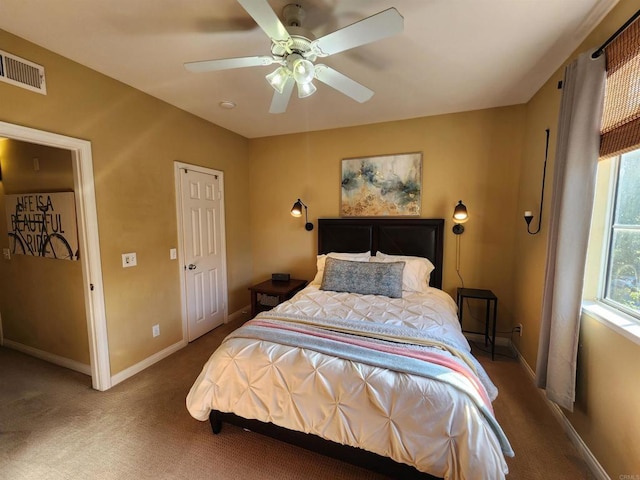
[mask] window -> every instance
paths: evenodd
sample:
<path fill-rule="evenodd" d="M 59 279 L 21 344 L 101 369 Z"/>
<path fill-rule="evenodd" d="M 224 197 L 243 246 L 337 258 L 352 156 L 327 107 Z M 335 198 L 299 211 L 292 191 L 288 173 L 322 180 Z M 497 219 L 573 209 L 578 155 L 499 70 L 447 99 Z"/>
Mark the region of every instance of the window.
<path fill-rule="evenodd" d="M 614 193 L 610 215 L 608 240 L 605 245 L 607 256 L 607 263 L 602 295 L 603 301 L 611 306 L 635 317 L 640 320 L 640 179 L 640 149 L 619 156 L 613 161 Z"/>
<path fill-rule="evenodd" d="M 612 325 L 616 325 L 640 341 L 640 128 L 640 22 L 636 13 L 605 45 L 607 75 L 601 129 L 600 156 L 585 278 L 584 299 L 589 303 L 591 299 L 596 301 L 596 307 Z"/>

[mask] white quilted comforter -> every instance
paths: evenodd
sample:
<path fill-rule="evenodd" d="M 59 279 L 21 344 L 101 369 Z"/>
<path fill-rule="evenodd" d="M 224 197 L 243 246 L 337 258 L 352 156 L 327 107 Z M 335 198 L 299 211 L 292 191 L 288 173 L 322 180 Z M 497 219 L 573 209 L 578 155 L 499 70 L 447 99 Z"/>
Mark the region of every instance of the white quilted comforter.
<path fill-rule="evenodd" d="M 470 395 L 451 385 L 464 380 L 447 381 L 455 372 L 440 374 L 445 381 L 392 370 L 331 355 L 314 349 L 286 345 L 242 335 L 243 326 L 226 339 L 210 358 L 188 394 L 187 407 L 193 418 L 206 421 L 212 409 L 275 424 L 290 429 L 314 434 L 335 442 L 365 449 L 413 466 L 417 469 L 445 479 L 502 480 L 508 471 L 504 456 L 514 454 L 492 415 Z M 403 332 L 418 330 L 422 339 L 426 333 L 456 348 L 462 357 L 471 357 L 470 369 L 476 371 L 488 397 L 494 399 L 498 392 L 480 365 L 469 354 L 470 348 L 461 331 L 456 314 L 456 306 L 450 296 L 436 288 L 424 293 L 407 293 L 401 298 L 322 291 L 310 285 L 290 300 L 256 318 L 275 318 L 276 314 L 294 318 L 321 317 L 399 326 Z M 415 347 L 450 355 L 441 349 L 430 347 Z"/>

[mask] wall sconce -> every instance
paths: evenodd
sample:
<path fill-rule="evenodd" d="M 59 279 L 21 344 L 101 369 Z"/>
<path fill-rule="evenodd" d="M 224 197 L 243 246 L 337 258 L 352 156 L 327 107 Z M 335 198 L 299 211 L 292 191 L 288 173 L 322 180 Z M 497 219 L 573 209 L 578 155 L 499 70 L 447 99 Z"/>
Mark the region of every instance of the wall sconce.
<path fill-rule="evenodd" d="M 468 219 L 468 215 L 467 208 L 462 202 L 462 200 L 460 200 L 454 209 L 453 220 L 455 224 L 452 229 L 454 234 L 459 235 L 464 232 L 464 228 L 461 224 L 466 222 Z"/>
<path fill-rule="evenodd" d="M 524 212 L 524 218 L 527 225 L 527 232 L 532 235 L 534 235 L 540 232 L 543 206 L 544 194 L 545 183 L 546 169 L 548 156 L 549 136 L 550 130 L 546 128 L 546 138 L 545 157 L 543 170 L 541 195 L 539 215 L 538 225 L 535 231 L 530 231 L 530 224 L 533 218 L 533 212 L 528 210 Z"/>
<path fill-rule="evenodd" d="M 305 218 L 305 230 L 310 231 L 314 229 L 313 223 L 308 221 L 308 216 L 307 207 L 299 198 L 294 204 L 291 210 L 291 215 L 295 217 L 301 217 L 302 213 L 302 209 L 304 206 Z"/>

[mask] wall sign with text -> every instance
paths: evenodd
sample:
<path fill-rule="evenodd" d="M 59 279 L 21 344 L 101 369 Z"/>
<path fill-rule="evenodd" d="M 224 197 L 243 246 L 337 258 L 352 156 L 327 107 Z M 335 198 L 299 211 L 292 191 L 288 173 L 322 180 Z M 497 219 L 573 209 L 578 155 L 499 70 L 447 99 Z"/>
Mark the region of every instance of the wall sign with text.
<path fill-rule="evenodd" d="M 78 243 L 74 192 L 58 192 L 56 193 L 33 193 L 5 196 L 6 215 L 11 254 L 20 254 L 70 260 L 78 260 Z"/>

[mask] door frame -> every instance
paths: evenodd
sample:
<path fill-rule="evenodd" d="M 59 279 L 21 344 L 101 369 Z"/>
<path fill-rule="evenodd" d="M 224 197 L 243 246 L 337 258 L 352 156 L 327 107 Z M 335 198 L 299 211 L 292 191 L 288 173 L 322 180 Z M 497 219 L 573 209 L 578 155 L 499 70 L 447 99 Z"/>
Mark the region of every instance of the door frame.
<path fill-rule="evenodd" d="M 180 277 L 180 286 L 182 318 L 182 335 L 183 341 L 188 342 L 188 319 L 186 274 L 185 249 L 183 236 L 184 222 L 182 211 L 182 184 L 180 176 L 180 171 L 186 169 L 201 173 L 218 176 L 220 181 L 220 190 L 221 194 L 220 205 L 221 212 L 220 219 L 221 234 L 222 268 L 223 308 L 224 324 L 228 323 L 229 319 L 228 314 L 228 294 L 227 271 L 226 233 L 225 218 L 225 207 L 224 172 L 206 167 L 199 166 L 178 161 L 174 161 L 174 168 L 175 190 L 177 222 L 178 254 Z"/>
<path fill-rule="evenodd" d="M 112 385 L 111 378 L 104 295 L 95 193 L 91 142 L 88 141 L 0 121 L 0 136 L 11 139 L 69 150 L 72 158 L 78 235 L 83 283 L 83 288 L 87 321 L 92 387 L 101 391 L 108 390 Z"/>

